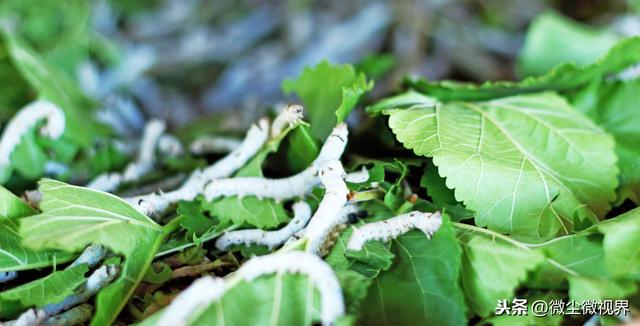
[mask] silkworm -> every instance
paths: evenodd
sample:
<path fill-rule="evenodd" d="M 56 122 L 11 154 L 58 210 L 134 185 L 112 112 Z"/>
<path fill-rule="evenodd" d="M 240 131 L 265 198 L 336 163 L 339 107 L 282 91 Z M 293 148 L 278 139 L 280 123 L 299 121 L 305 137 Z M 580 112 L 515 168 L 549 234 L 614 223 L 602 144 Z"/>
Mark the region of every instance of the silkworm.
<path fill-rule="evenodd" d="M 198 309 L 203 308 L 212 302 L 218 301 L 224 294 L 227 290 L 227 286 L 223 279 L 209 276 L 205 276 L 196 280 L 185 290 L 180 293 L 172 302 L 169 306 L 162 314 L 156 324 L 158 326 L 178 326 L 187 325 L 189 317 L 195 315 Z"/>
<path fill-rule="evenodd" d="M 194 140 L 190 145 L 190 149 L 192 153 L 196 155 L 200 155 L 210 153 L 227 153 L 232 151 L 237 148 L 241 145 L 241 140 L 232 137 L 216 136 L 203 136 Z"/>
<path fill-rule="evenodd" d="M 321 306 L 321 320 L 323 325 L 332 325 L 338 317 L 344 315 L 345 311 L 343 295 L 337 278 L 332 269 L 319 257 L 313 254 L 297 251 L 292 251 L 288 252 L 278 253 L 263 256 L 255 257 L 246 262 L 237 272 L 238 277 L 246 280 L 251 281 L 261 276 L 274 273 L 298 273 L 305 274 L 311 281 L 320 294 Z"/>
<path fill-rule="evenodd" d="M 0 272 L 0 283 L 3 283 L 8 282 L 17 278 L 18 276 L 17 272 L 13 271 L 6 271 L 4 272 Z"/>
<path fill-rule="evenodd" d="M 60 302 L 46 305 L 40 308 L 34 309 L 30 309 L 23 313 L 15 320 L 6 322 L 7 325 L 40 325 L 45 320 L 51 316 L 56 315 L 63 311 L 82 303 L 98 293 L 102 289 L 116 278 L 119 273 L 118 267 L 113 265 L 104 265 L 97 269 L 90 275 L 82 288 L 76 293 L 71 294 Z"/>
<path fill-rule="evenodd" d="M 348 173 L 345 179 L 345 181 L 352 183 L 362 183 L 368 181 L 369 177 L 369 173 L 366 167 L 363 166 L 361 170 Z"/>
<path fill-rule="evenodd" d="M 303 235 L 307 240 L 307 250 L 318 254 L 326 238 L 334 227 L 339 224 L 344 223 L 348 220 L 348 213 L 341 212 L 347 202 L 347 195 L 349 191 L 343 179 L 346 174 L 340 162 L 336 160 L 325 163 L 327 164 L 319 171 L 320 179 L 326 190 L 324 196 Z"/>
<path fill-rule="evenodd" d="M 307 203 L 301 201 L 295 203 L 292 208 L 294 213 L 294 218 L 284 227 L 275 231 L 266 231 L 259 229 L 253 229 L 233 231 L 223 234 L 216 242 L 216 246 L 219 250 L 223 251 L 234 245 L 244 244 L 246 247 L 251 244 L 264 245 L 271 249 L 281 245 L 297 232 L 304 228 L 309 221 L 311 214 L 311 209 Z"/>
<path fill-rule="evenodd" d="M 65 117 L 63 112 L 59 107 L 52 103 L 44 100 L 38 100 L 29 104 L 20 110 L 8 123 L 2 134 L 0 141 L 0 169 L 10 166 L 10 157 L 16 146 L 20 143 L 22 138 L 29 130 L 37 125 L 41 120 L 45 120 L 45 124 L 40 130 L 41 135 L 54 139 L 61 137 L 65 129 Z"/>
<path fill-rule="evenodd" d="M 141 196 L 125 198 L 136 207 L 141 200 L 152 205 L 158 214 L 165 211 L 173 203 L 183 200 L 193 200 L 198 195 L 202 193 L 206 184 L 215 179 L 229 176 L 245 164 L 250 158 L 254 156 L 267 140 L 268 136 L 269 124 L 267 119 L 261 119 L 258 123 L 251 126 L 247 133 L 245 138 L 240 146 L 226 156 L 207 168 L 194 170 L 185 183 L 178 189 L 168 192 L 153 193 Z"/>
<path fill-rule="evenodd" d="M 98 264 L 105 257 L 107 253 L 107 249 L 100 245 L 93 244 L 84 249 L 80 256 L 73 261 L 68 267 L 72 267 L 77 266 L 83 264 L 87 264 L 90 268 Z"/>
<path fill-rule="evenodd" d="M 145 127 L 143 137 L 138 154 L 137 160 L 129 164 L 125 169 L 123 175 L 124 182 L 137 180 L 152 169 L 155 162 L 155 150 L 159 140 L 163 134 L 166 127 L 166 125 L 163 121 L 157 120 L 151 120 Z"/>
<path fill-rule="evenodd" d="M 181 143 L 178 138 L 172 135 L 168 134 L 163 134 L 158 141 L 157 147 L 160 152 L 167 155 L 172 156 L 179 156 L 184 153 L 184 149 Z"/>
<path fill-rule="evenodd" d="M 636 64 L 631 66 L 627 68 L 615 75 L 615 79 L 622 81 L 631 81 L 640 78 L 640 64 Z"/>
<path fill-rule="evenodd" d="M 303 107 L 299 105 L 288 105 L 282 109 L 278 115 L 274 120 L 271 127 L 271 138 L 275 138 L 282 133 L 285 128 L 293 126 L 301 121 L 303 117 Z"/>
<path fill-rule="evenodd" d="M 159 141 L 163 135 L 166 125 L 163 121 L 157 120 L 151 120 L 145 127 L 143 137 L 138 152 L 136 161 L 129 163 L 125 168 L 124 173 L 104 173 L 99 175 L 87 184 L 86 187 L 106 192 L 110 192 L 114 191 L 124 182 L 128 182 L 137 180 L 152 170 L 155 163 L 155 151 Z"/>
<path fill-rule="evenodd" d="M 116 190 L 123 181 L 123 176 L 119 173 L 103 173 L 95 178 L 90 182 L 86 186 L 86 187 L 106 192 L 111 192 Z"/>
<path fill-rule="evenodd" d="M 277 179 L 273 179 L 258 177 L 244 177 L 220 179 L 211 181 L 205 188 L 204 192 L 206 199 L 210 201 L 218 197 L 237 196 L 241 197 L 251 195 L 261 198 L 273 198 L 277 200 L 281 200 L 303 196 L 308 193 L 319 184 L 318 172 L 323 165 L 328 161 L 337 160 L 340 158 L 346 146 L 348 132 L 346 124 L 339 124 L 332 132 L 324 143 L 318 156 L 308 168 L 297 174 L 286 178 Z"/>
<path fill-rule="evenodd" d="M 419 229 L 429 238 L 438 230 L 442 223 L 440 212 L 432 213 L 427 213 L 416 211 L 404 214 L 378 222 L 370 223 L 364 225 L 358 228 L 354 227 L 354 231 L 347 245 L 347 249 L 356 251 L 361 250 L 366 242 L 374 240 L 380 240 L 387 241 L 395 238 L 413 229 Z"/>

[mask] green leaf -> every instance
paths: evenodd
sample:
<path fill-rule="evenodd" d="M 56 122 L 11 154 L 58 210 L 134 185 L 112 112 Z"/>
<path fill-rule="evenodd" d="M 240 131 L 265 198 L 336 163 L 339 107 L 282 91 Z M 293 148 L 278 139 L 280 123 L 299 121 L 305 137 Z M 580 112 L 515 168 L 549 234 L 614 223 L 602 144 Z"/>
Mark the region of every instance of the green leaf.
<path fill-rule="evenodd" d="M 332 266 L 335 270 L 353 270 L 371 278 L 375 277 L 383 270 L 387 270 L 392 266 L 395 255 L 389 250 L 389 246 L 378 242 L 367 242 L 361 251 L 355 252 L 351 251 L 347 251 L 347 244 L 353 232 L 353 226 L 345 230 L 337 240 L 328 256 L 326 258 L 327 263 Z M 359 222 L 359 226 L 365 223 Z"/>
<path fill-rule="evenodd" d="M 456 205 L 460 203 L 455 198 L 454 191 L 446 186 L 445 179 L 438 174 L 438 168 L 430 162 L 426 166 L 423 174 L 420 180 L 420 186 L 426 189 L 427 193 L 432 200 L 434 204 L 442 206 L 445 205 Z"/>
<path fill-rule="evenodd" d="M 575 96 L 573 100 L 575 106 L 614 137 L 616 144 L 615 150 L 618 157 L 618 165 L 620 169 L 619 179 L 620 183 L 619 196 L 617 202 L 620 203 L 629 197 L 636 203 L 640 203 L 640 155 L 640 129 L 636 126 L 640 125 L 640 104 L 637 96 L 640 92 L 640 79 L 626 81 L 605 81 L 594 83 Z"/>
<path fill-rule="evenodd" d="M 199 201 L 180 201 L 178 205 L 177 212 L 179 216 L 183 216 L 180 223 L 181 227 L 187 230 L 187 238 L 192 238 L 193 236 L 200 237 L 214 226 L 215 220 L 204 215 Z"/>
<path fill-rule="evenodd" d="M 90 243 L 103 245 L 126 257 L 121 277 L 98 294 L 96 312 L 91 325 L 103 325 L 112 323 L 128 301 L 134 290 L 145 274 L 164 236 L 163 229 L 148 217 L 139 212 L 125 201 L 113 195 L 86 188 L 73 186 L 57 181 L 46 179 L 40 182 L 40 190 L 43 194 L 43 201 L 40 206 L 43 212 L 38 215 L 22 219 L 20 231 L 23 237 L 23 242 L 34 248 L 54 248 L 72 251 L 79 251 Z"/>
<path fill-rule="evenodd" d="M 296 173 L 301 171 L 308 167 L 318 155 L 320 150 L 320 146 L 319 143 L 311 134 L 310 128 L 306 125 L 300 125 L 292 131 L 290 136 L 285 141 L 284 146 L 286 153 L 286 163 L 288 166 L 291 173 Z"/>
<path fill-rule="evenodd" d="M 2 292 L 0 292 L 0 318 L 4 318 L 8 319 L 17 317 L 18 314 L 30 307 L 41 307 L 47 304 L 56 303 L 60 302 L 73 293 L 74 290 L 84 283 L 86 279 L 84 275 L 88 270 L 88 265 L 80 265 L 60 271 L 54 272 L 45 277 Z"/>
<path fill-rule="evenodd" d="M 534 288 L 565 289 L 567 277 L 603 278 L 611 276 L 605 267 L 603 246 L 602 241 L 602 236 L 588 231 L 556 238 L 543 243 L 536 244 L 531 247 L 541 253 L 545 256 L 545 261 L 536 268 L 530 275 L 527 285 Z"/>
<path fill-rule="evenodd" d="M 254 196 L 250 196 L 241 198 L 236 195 L 231 197 L 224 197 L 216 199 L 210 202 L 202 202 L 202 208 L 218 219 L 222 224 L 231 223 L 238 225 L 251 225 L 262 229 L 275 228 L 281 224 L 288 221 L 289 218 L 284 208 L 282 203 L 278 203 L 274 200 L 270 199 L 265 199 L 261 200 Z"/>
<path fill-rule="evenodd" d="M 7 219 L 15 219 L 26 216 L 32 215 L 36 213 L 36 211 L 8 190 L 2 186 L 0 186 L 0 221 Z"/>
<path fill-rule="evenodd" d="M 74 255 L 60 251 L 48 250 L 37 251 L 23 246 L 19 234 L 19 218 L 35 214 L 34 210 L 4 187 L 0 186 L 0 235 L 0 272 L 24 270 L 45 267 L 58 263 L 63 263 L 72 259 Z"/>
<path fill-rule="evenodd" d="M 594 62 L 603 55 L 617 42 L 619 37 L 613 32 L 578 23 L 555 12 L 546 12 L 536 17 L 531 24 L 526 36 L 526 40 L 518 61 L 520 73 L 524 75 L 541 75 L 560 63 L 572 62 L 578 67 L 584 67 Z"/>
<path fill-rule="evenodd" d="M 472 236 L 461 241 L 463 253 L 462 258 L 462 282 L 467 301 L 472 311 L 485 318 L 494 311 L 497 300 L 502 299 L 512 300 L 515 289 L 524 281 L 528 271 L 532 270 L 544 260 L 543 254 L 532 250 L 526 250 L 501 242 L 489 240 L 481 236 Z"/>
<path fill-rule="evenodd" d="M 306 126 L 303 122 L 297 125 L 288 127 L 276 137 L 266 142 L 258 152 L 254 155 L 252 159 L 235 173 L 235 176 L 241 177 L 248 176 L 256 176 L 263 177 L 263 167 L 269 155 L 277 152 L 283 140 L 288 136 L 290 132 L 298 130 Z"/>
<path fill-rule="evenodd" d="M 35 142 L 34 130 L 32 130 L 24 135 L 19 143 L 15 148 L 11 155 L 11 165 L 24 177 L 31 180 L 35 180 L 44 174 L 47 157 L 46 155 L 39 145 Z"/>
<path fill-rule="evenodd" d="M 363 310 L 362 323 L 369 325 L 459 325 L 466 324 L 466 308 L 461 288 L 458 284 L 460 275 L 460 248 L 456 240 L 449 219 L 445 218 L 441 227 L 429 241 L 420 231 L 412 231 L 393 241 L 392 248 L 396 256 L 393 267 L 373 280 L 373 284 L 363 305 L 368 308 Z"/>
<path fill-rule="evenodd" d="M 286 94 L 296 93 L 303 103 L 311 124 L 311 132 L 316 139 L 325 139 L 337 122 L 342 122 L 355 106 L 362 95 L 373 88 L 373 82 L 367 82 L 365 74 L 358 74 L 351 65 L 334 65 L 324 61 L 312 68 L 307 67 L 297 79 L 288 79 L 283 82 L 282 87 Z"/>
<path fill-rule="evenodd" d="M 163 284 L 171 279 L 172 274 L 172 270 L 168 264 L 162 262 L 154 263 L 146 272 L 142 280 L 143 281 L 148 283 L 157 284 Z M 156 265 L 161 270 L 157 271 L 155 269 Z"/>
<path fill-rule="evenodd" d="M 622 277 L 632 278 L 636 280 L 640 280 L 640 248 L 637 243 L 640 243 L 640 208 L 636 208 L 626 213 L 598 224 L 596 229 L 605 235 L 603 243 L 605 258 L 605 265 L 612 275 Z"/>
<path fill-rule="evenodd" d="M 638 288 L 635 281 L 623 280 L 614 281 L 609 279 L 577 277 L 569 277 L 569 297 L 573 300 L 579 301 L 592 300 L 623 299 L 636 292 Z"/>
<path fill-rule="evenodd" d="M 545 90 L 570 90 L 587 84 L 594 80 L 613 74 L 640 62 L 640 37 L 633 37 L 618 41 L 607 53 L 594 63 L 585 67 L 580 67 L 572 63 L 564 63 L 557 66 L 544 75 L 529 77 L 517 82 L 508 81 L 486 82 L 482 84 L 478 84 L 450 81 L 431 82 L 423 80 L 407 80 L 405 85 L 422 93 L 444 101 L 463 100 L 485 100 L 518 94 L 539 92 Z"/>
<path fill-rule="evenodd" d="M 231 289 L 217 302 L 213 304 L 198 316 L 192 316 L 187 325 L 310 325 L 319 322 L 319 316 L 320 298 L 311 281 L 301 275 L 278 273 L 278 274 L 261 277 L 249 283 L 243 281 Z"/>
<path fill-rule="evenodd" d="M 466 207 L 477 212 L 475 221 L 478 226 L 486 226 L 499 232 L 544 238 L 573 231 L 575 223 L 593 223 L 610 209 L 609 201 L 614 201 L 618 170 L 615 165 L 616 158 L 611 137 L 571 107 L 563 98 L 551 93 L 542 93 L 498 99 L 484 102 L 453 102 L 434 107 L 428 102 L 424 106 L 414 105 L 407 109 L 388 110 L 389 124 L 399 141 L 418 155 L 432 157 L 440 175 L 447 178 L 446 185 L 455 189 L 456 199 L 463 202 Z"/>

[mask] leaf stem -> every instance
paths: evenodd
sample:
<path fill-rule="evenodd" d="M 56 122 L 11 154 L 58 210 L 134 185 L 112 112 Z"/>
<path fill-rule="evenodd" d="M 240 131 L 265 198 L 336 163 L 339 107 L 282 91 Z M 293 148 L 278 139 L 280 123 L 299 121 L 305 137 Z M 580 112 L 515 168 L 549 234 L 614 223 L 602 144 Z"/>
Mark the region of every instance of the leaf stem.
<path fill-rule="evenodd" d="M 551 243 L 553 241 L 548 241 L 545 243 L 538 244 L 534 244 L 524 243 L 513 239 L 507 236 L 494 231 L 467 224 L 456 222 L 452 222 L 452 226 L 461 229 L 473 232 L 483 233 L 484 234 L 492 237 L 492 239 L 498 238 L 518 248 L 529 251 L 534 251 L 534 248 L 542 245 L 547 243 Z M 572 276 L 581 276 L 578 273 L 566 267 L 557 261 L 545 255 L 544 257 L 548 263 L 554 266 L 568 274 Z"/>

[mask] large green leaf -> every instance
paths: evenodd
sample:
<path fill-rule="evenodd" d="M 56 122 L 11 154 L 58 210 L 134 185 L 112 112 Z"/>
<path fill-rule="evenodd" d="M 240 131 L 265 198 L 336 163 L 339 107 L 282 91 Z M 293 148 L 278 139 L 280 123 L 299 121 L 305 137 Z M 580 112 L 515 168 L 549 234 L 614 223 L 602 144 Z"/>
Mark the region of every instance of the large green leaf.
<path fill-rule="evenodd" d="M 449 220 L 445 218 L 441 227 L 429 241 L 420 231 L 412 231 L 400 237 L 392 242 L 392 248 L 396 256 L 394 263 L 391 269 L 382 273 L 374 279 L 368 295 L 363 305 L 362 322 L 368 325 L 461 325 L 466 323 L 466 309 L 461 288 L 458 284 L 460 275 L 460 258 L 461 252 Z"/>
<path fill-rule="evenodd" d="M 283 273 L 261 277 L 251 282 L 241 282 L 228 291 L 219 301 L 213 304 L 198 316 L 193 316 L 189 321 L 188 325 L 312 325 L 319 321 L 320 298 L 312 282 L 302 275 L 294 275 Z"/>
<path fill-rule="evenodd" d="M 585 114 L 614 137 L 616 142 L 616 153 L 618 157 L 618 165 L 620 169 L 620 185 L 618 202 L 622 202 L 627 197 L 640 204 L 640 127 L 640 101 L 637 100 L 640 93 L 640 79 L 626 81 L 610 81 L 594 82 L 591 86 L 587 87 L 573 98 L 574 105 Z"/>
<path fill-rule="evenodd" d="M 490 81 L 480 84 L 451 81 L 445 81 L 431 82 L 423 80 L 407 80 L 407 86 L 444 101 L 459 100 L 483 100 L 525 93 L 532 93 L 547 90 L 570 90 L 587 84 L 595 79 L 599 79 L 622 70 L 640 62 L 640 37 L 633 37 L 619 41 L 607 53 L 594 63 L 585 67 L 580 67 L 573 63 L 564 63 L 557 66 L 544 75 L 528 77 L 520 81 L 500 81 L 494 82 Z"/>
<path fill-rule="evenodd" d="M 462 282 L 467 301 L 471 309 L 477 314 L 483 317 L 490 315 L 495 309 L 497 300 L 504 299 L 511 300 L 514 296 L 515 289 L 525 280 L 527 272 L 542 262 L 544 258 L 541 253 L 531 250 L 525 250 L 497 241 L 492 241 L 481 236 L 472 236 L 461 241 L 463 250 L 462 267 Z"/>
<path fill-rule="evenodd" d="M 84 275 L 88 270 L 88 265 L 80 265 L 60 271 L 54 272 L 45 277 L 2 292 L 0 292 L 0 318 L 14 318 L 21 312 L 31 307 L 41 307 L 47 304 L 60 302 L 72 293 L 79 286 L 86 280 Z"/>
<path fill-rule="evenodd" d="M 33 250 L 22 245 L 19 233 L 19 218 L 35 214 L 34 210 L 4 187 L 0 186 L 0 272 L 11 271 L 24 270 L 49 266 L 56 263 L 63 263 L 72 259 L 74 255 L 66 252 L 50 250 Z"/>
<path fill-rule="evenodd" d="M 126 257 L 122 275 L 112 284 L 100 292 L 97 298 L 97 307 L 92 325 L 103 325 L 112 323 L 125 305 L 137 285 L 146 273 L 163 238 L 164 233 L 163 228 L 131 206 L 125 201 L 113 195 L 91 189 L 73 186 L 53 180 L 42 180 L 39 185 L 44 197 L 41 204 L 42 214 L 22 219 L 20 231 L 26 244 L 35 248 L 54 248 L 77 252 L 90 243 L 103 245 Z"/>
<path fill-rule="evenodd" d="M 295 92 L 302 101 L 309 118 L 312 134 L 318 139 L 325 139 L 337 122 L 342 122 L 355 106 L 362 95 L 373 88 L 373 81 L 367 82 L 364 74 L 356 72 L 352 65 L 333 65 L 325 61 L 312 68 L 305 68 L 302 74 L 295 80 L 291 79 L 285 80 L 282 87 L 286 94 Z"/>
<path fill-rule="evenodd" d="M 618 41 L 619 37 L 613 32 L 581 24 L 554 12 L 547 12 L 536 17 L 531 24 L 527 33 L 525 43 L 520 55 L 518 63 L 520 72 L 524 75 L 541 75 L 557 65 L 566 62 L 571 62 L 580 68 L 591 64 L 603 55 Z"/>
<path fill-rule="evenodd" d="M 640 243 L 640 208 L 635 209 L 621 215 L 598 224 L 597 229 L 604 234 L 603 244 L 605 257 L 605 264 L 610 273 L 615 276 L 633 278 L 637 280 L 640 279 L 640 246 L 637 245 Z"/>
<path fill-rule="evenodd" d="M 481 316 L 486 317 L 494 311 L 496 299 L 514 299 L 514 291 L 522 285 L 532 289 L 569 290 L 571 298 L 583 299 L 592 294 L 599 298 L 622 298 L 634 291 L 635 286 L 628 277 L 633 275 L 623 275 L 609 270 L 605 261 L 605 253 L 602 234 L 597 233 L 597 226 L 578 233 L 556 238 L 540 243 L 526 243 L 489 230 L 466 224 L 455 223 L 464 252 L 463 259 L 463 284 L 467 299 L 472 309 Z M 635 254 L 632 249 L 628 255 Z"/>
<path fill-rule="evenodd" d="M 483 102 L 454 102 L 434 106 L 430 103 L 385 111 L 390 115 L 389 124 L 398 140 L 418 155 L 432 157 L 440 175 L 447 178 L 446 183 L 449 188 L 455 188 L 455 198 L 477 213 L 475 219 L 477 226 L 485 226 L 501 232 L 542 238 L 572 232 L 575 222 L 594 223 L 610 209 L 609 201 L 614 201 L 618 170 L 615 165 L 616 158 L 611 137 L 571 107 L 563 98 L 551 93 L 543 93 L 504 98 Z"/>

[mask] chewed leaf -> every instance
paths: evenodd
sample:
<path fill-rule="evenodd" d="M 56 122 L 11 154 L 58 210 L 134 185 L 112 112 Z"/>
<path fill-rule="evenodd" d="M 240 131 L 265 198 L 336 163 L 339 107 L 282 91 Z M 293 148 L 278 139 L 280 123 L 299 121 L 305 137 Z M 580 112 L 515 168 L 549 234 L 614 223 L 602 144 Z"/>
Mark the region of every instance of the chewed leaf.
<path fill-rule="evenodd" d="M 476 223 L 501 232 L 545 238 L 572 232 L 575 220 L 595 222 L 611 208 L 609 202 L 614 200 L 618 172 L 612 138 L 579 113 L 574 110 L 559 96 L 549 93 L 517 96 L 484 102 L 456 102 L 435 106 L 430 104 L 389 111 L 389 124 L 399 141 L 419 155 L 432 157 L 439 170 L 440 175 L 447 178 L 447 187 L 455 189 L 455 198 L 477 212 Z"/>
<path fill-rule="evenodd" d="M 419 231 L 412 231 L 393 241 L 391 246 L 395 254 L 394 264 L 390 269 L 383 272 L 374 280 L 363 306 L 368 308 L 363 313 L 363 324 L 392 325 L 457 325 L 464 324 L 466 308 L 462 290 L 459 285 L 461 251 L 448 218 L 445 218 L 444 223 L 439 231 L 429 240 Z"/>
<path fill-rule="evenodd" d="M 9 271 L 24 270 L 49 266 L 55 263 L 63 263 L 73 258 L 73 254 L 61 251 L 51 250 L 33 250 L 22 245 L 19 233 L 19 218 L 35 214 L 36 212 L 25 203 L 2 186 L 0 188 L 0 272 Z"/>
<path fill-rule="evenodd" d="M 139 212 L 122 199 L 113 195 L 91 189 L 73 186 L 55 180 L 42 180 L 40 184 L 40 190 L 43 194 L 43 201 L 40 206 L 43 212 L 36 216 L 23 218 L 20 229 L 24 244 L 37 248 L 50 248 L 77 251 L 90 243 L 102 245 L 125 257 L 122 275 L 112 284 L 101 291 L 97 297 L 97 306 L 92 325 L 111 324 L 125 305 L 137 285 L 146 273 L 163 238 L 164 229 L 148 217 Z"/>

